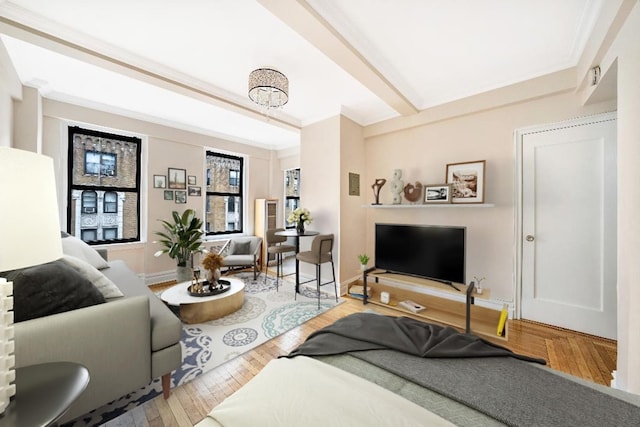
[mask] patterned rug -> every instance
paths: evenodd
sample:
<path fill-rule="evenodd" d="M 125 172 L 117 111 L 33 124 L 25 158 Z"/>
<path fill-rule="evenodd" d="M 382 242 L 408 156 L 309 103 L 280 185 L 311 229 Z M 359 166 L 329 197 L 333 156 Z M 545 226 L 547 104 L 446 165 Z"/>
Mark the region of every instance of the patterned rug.
<path fill-rule="evenodd" d="M 183 359 L 182 366 L 172 374 L 172 388 L 182 385 L 210 370 L 317 316 L 341 302 L 336 303 L 333 288 L 329 292 L 321 291 L 319 311 L 316 289 L 301 285 L 297 300 L 294 300 L 294 282 L 288 278 L 280 281 L 279 289 L 276 293 L 275 279 L 270 275 L 264 283 L 264 275 L 259 276 L 257 280 L 253 280 L 253 273 L 239 273 L 232 276 L 241 279 L 245 282 L 245 301 L 243 307 L 235 313 L 219 319 L 200 324 L 183 325 L 181 342 Z M 117 417 L 141 404 L 162 394 L 161 382 L 159 378 L 148 385 L 70 422 L 63 427 L 97 426 Z"/>

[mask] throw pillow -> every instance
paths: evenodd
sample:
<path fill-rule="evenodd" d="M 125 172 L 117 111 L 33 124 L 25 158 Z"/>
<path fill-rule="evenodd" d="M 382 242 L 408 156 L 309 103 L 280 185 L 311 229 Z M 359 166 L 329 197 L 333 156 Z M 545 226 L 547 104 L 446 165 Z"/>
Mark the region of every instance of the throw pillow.
<path fill-rule="evenodd" d="M 99 270 L 109 267 L 107 261 L 101 257 L 99 253 L 85 242 L 71 235 L 68 237 L 62 238 L 62 243 L 63 253 L 83 260 Z"/>
<path fill-rule="evenodd" d="M 106 302 L 103 296 L 88 280 L 61 259 L 52 262 L 4 273 L 1 275 L 13 282 L 14 314 L 14 322 L 20 322 Z"/>
<path fill-rule="evenodd" d="M 62 259 L 64 261 L 72 267 L 84 277 L 88 279 L 100 292 L 104 297 L 106 299 L 118 297 L 123 297 L 124 295 L 114 283 L 102 273 L 90 264 L 78 258 L 68 255 L 64 255 Z"/>
<path fill-rule="evenodd" d="M 233 242 L 233 246 L 231 252 L 232 255 L 246 255 L 250 254 L 250 247 L 251 241 L 248 240 L 244 241 L 238 241 L 234 240 Z"/>

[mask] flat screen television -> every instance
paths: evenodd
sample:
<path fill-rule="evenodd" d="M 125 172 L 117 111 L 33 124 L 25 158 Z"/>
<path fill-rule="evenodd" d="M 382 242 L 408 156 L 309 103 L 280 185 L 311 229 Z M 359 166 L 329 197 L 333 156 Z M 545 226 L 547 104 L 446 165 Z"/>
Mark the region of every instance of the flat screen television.
<path fill-rule="evenodd" d="M 454 226 L 407 225 L 375 223 L 375 268 L 391 272 L 426 278 L 446 283 L 465 283 L 465 267 L 466 227 Z"/>

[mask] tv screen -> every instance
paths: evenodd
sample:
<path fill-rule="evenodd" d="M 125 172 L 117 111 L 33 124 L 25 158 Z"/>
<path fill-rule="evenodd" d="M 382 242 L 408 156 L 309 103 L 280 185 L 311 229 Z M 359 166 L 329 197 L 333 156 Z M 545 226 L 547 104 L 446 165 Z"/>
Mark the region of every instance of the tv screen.
<path fill-rule="evenodd" d="M 465 283 L 465 255 L 466 227 L 385 224 L 377 223 L 375 227 L 375 268 L 383 270 L 446 282 Z"/>

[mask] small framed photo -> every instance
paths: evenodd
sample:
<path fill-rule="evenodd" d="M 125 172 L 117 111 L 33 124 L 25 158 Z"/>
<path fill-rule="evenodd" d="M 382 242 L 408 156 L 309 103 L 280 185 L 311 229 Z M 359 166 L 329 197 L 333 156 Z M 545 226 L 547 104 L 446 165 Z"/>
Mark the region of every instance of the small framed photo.
<path fill-rule="evenodd" d="M 164 200 L 174 200 L 174 191 L 172 190 L 165 190 L 164 193 Z"/>
<path fill-rule="evenodd" d="M 154 188 L 166 188 L 166 176 L 162 175 L 153 175 L 153 184 Z"/>
<path fill-rule="evenodd" d="M 168 188 L 182 190 L 186 190 L 186 169 L 168 168 Z"/>
<path fill-rule="evenodd" d="M 188 189 L 188 195 L 191 196 L 201 196 L 201 187 L 199 186 L 189 186 Z"/>
<path fill-rule="evenodd" d="M 446 180 L 447 184 L 452 184 L 452 203 L 484 203 L 485 171 L 485 160 L 478 161 L 446 164 Z"/>
<path fill-rule="evenodd" d="M 427 204 L 438 203 L 442 203 L 447 204 L 452 202 L 452 184 L 431 184 L 424 186 L 424 203 Z"/>
<path fill-rule="evenodd" d="M 175 191 L 175 203 L 178 204 L 185 204 L 187 199 L 187 192 L 185 191 Z"/>
<path fill-rule="evenodd" d="M 196 176 L 190 176 L 192 175 L 188 176 L 188 185 L 196 185 L 197 181 L 196 180 Z"/>

